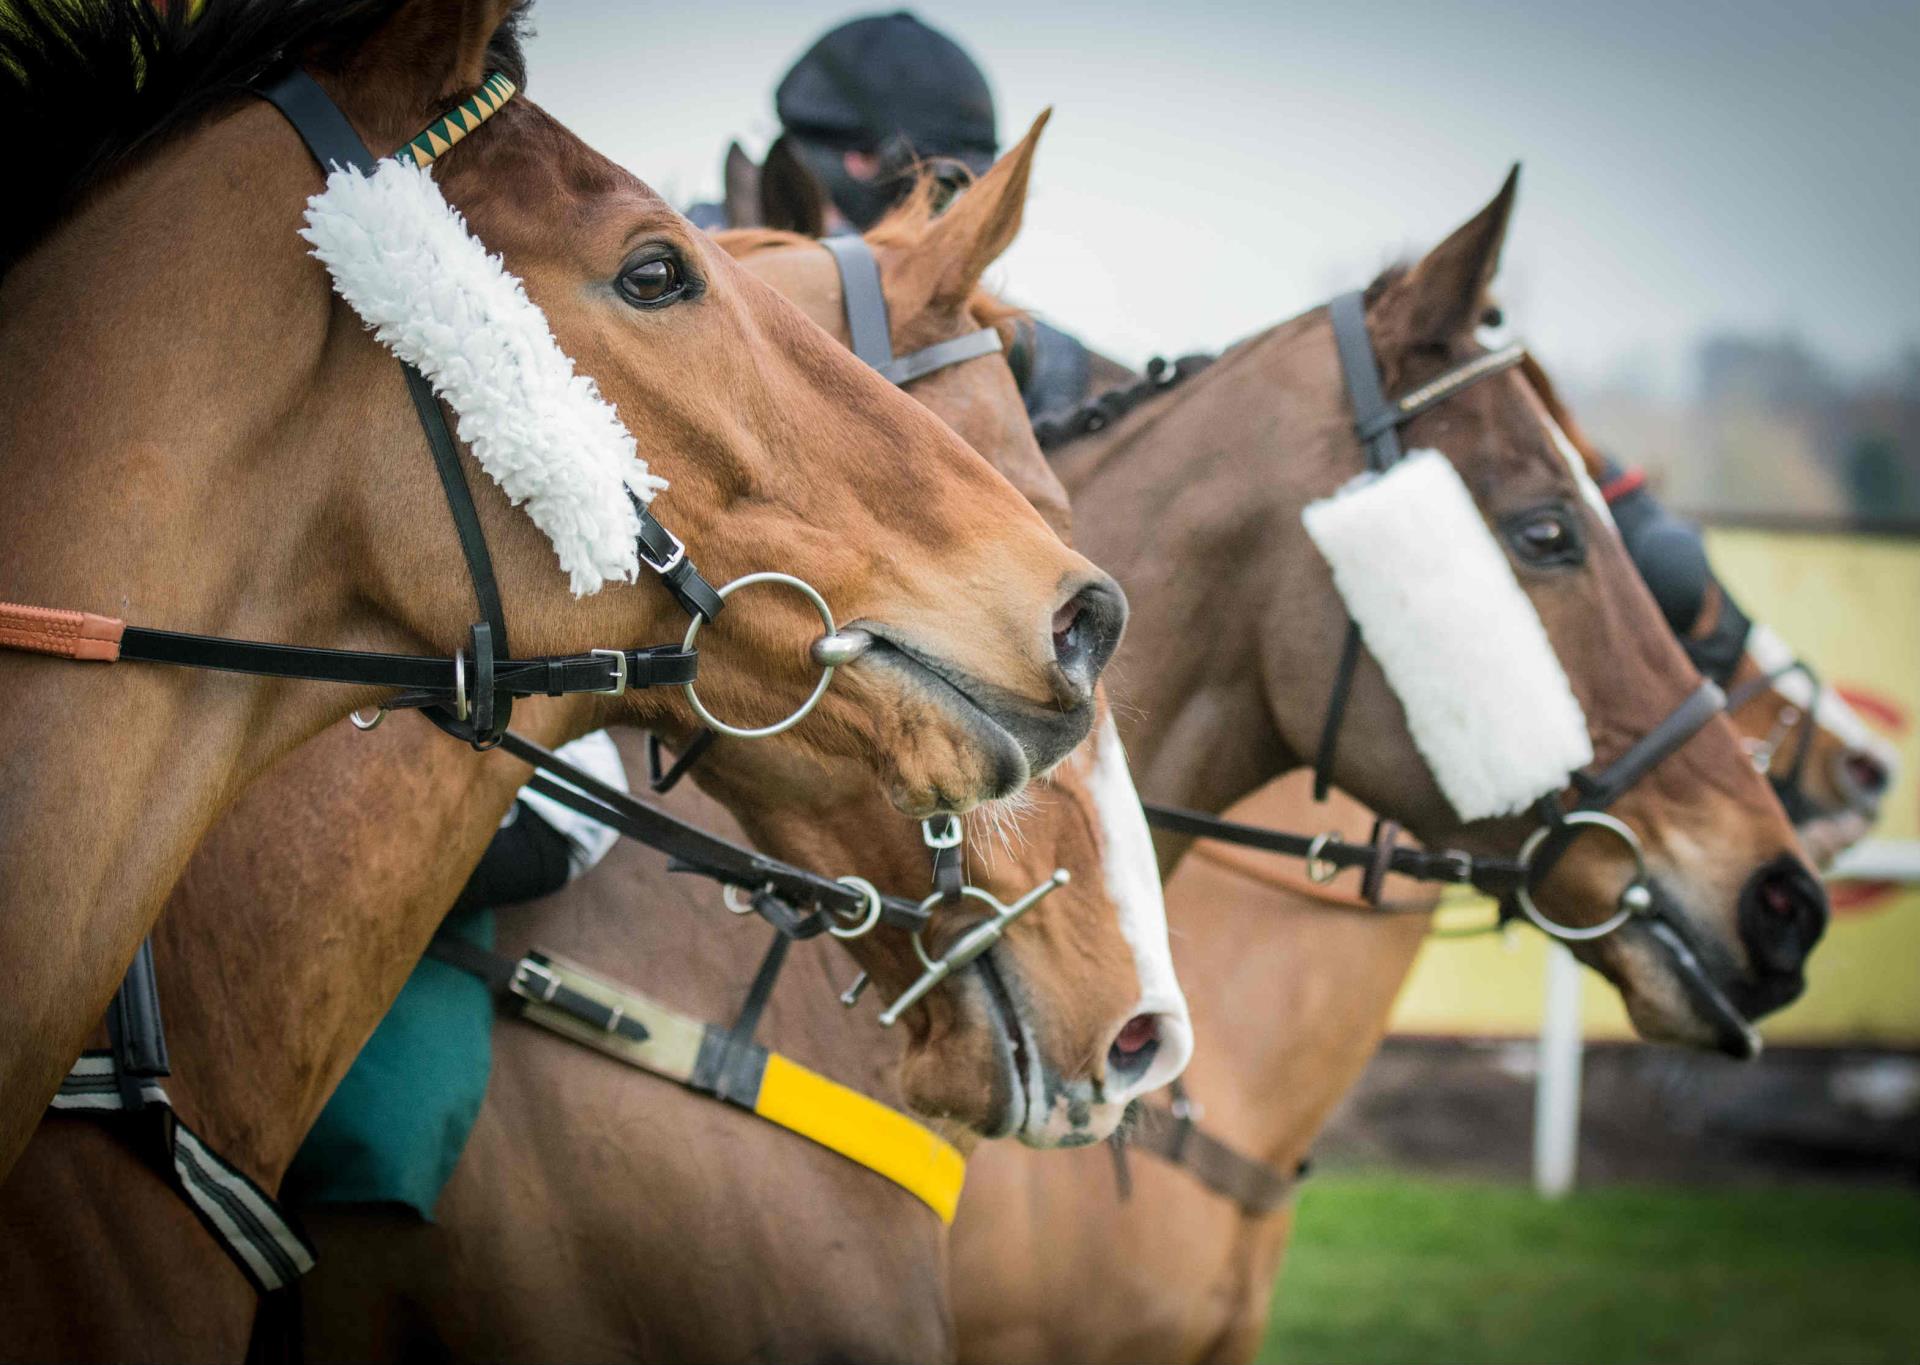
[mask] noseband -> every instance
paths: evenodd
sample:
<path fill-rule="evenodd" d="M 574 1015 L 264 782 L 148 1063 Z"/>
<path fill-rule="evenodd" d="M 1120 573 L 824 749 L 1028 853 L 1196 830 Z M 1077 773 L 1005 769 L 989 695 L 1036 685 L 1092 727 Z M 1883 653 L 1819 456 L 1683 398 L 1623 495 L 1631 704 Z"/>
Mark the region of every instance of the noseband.
<path fill-rule="evenodd" d="M 1385 876 L 1390 873 L 1420 880 L 1466 884 L 1501 898 L 1503 918 L 1513 907 L 1550 936 L 1570 940 L 1598 939 L 1654 908 L 1644 853 L 1632 828 L 1604 811 L 1723 710 L 1727 700 L 1716 682 L 1704 679 L 1668 716 L 1598 773 L 1574 772 L 1568 778 L 1576 798 L 1570 810 L 1553 794 L 1539 799 L 1534 808 L 1537 824 L 1514 859 L 1482 858 L 1455 850 L 1433 852 L 1397 845 L 1398 825 L 1380 820 L 1369 844 L 1350 843 L 1326 834 L 1310 837 L 1247 826 L 1190 810 L 1145 803 L 1150 823 L 1171 832 L 1218 839 L 1306 859 L 1311 880 L 1324 883 L 1344 868 L 1364 867 L 1363 896 L 1378 907 Z M 1353 429 L 1365 452 L 1367 469 L 1379 475 L 1403 459 L 1399 431 L 1410 421 L 1487 378 L 1515 367 L 1526 357 L 1524 346 L 1514 344 L 1477 356 L 1393 400 L 1387 399 L 1365 317 L 1364 296 L 1357 292 L 1340 296 L 1328 304 L 1335 342 L 1353 414 Z M 1569 926 L 1549 918 L 1534 901 L 1533 890 L 1583 829 L 1606 832 L 1624 844 L 1636 870 L 1617 898 L 1614 913 L 1597 926 Z M 1331 785 L 1339 735 L 1362 643 L 1359 629 L 1350 616 L 1314 762 L 1316 799 L 1324 799 Z"/>

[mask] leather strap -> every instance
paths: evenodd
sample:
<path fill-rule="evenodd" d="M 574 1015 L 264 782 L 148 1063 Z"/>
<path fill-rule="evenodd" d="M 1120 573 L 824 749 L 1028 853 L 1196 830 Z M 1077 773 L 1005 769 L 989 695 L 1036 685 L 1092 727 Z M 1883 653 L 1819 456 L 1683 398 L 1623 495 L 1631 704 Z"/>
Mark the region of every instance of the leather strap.
<path fill-rule="evenodd" d="M 302 139 L 324 175 L 337 165 L 371 175 L 377 161 L 337 104 L 302 68 L 292 67 L 256 88 L 254 92 L 277 108 Z"/>
<path fill-rule="evenodd" d="M 892 348 L 890 316 L 878 263 L 869 245 L 858 235 L 848 234 L 820 239 L 835 261 L 841 282 L 845 311 L 854 355 L 898 387 L 953 365 L 1003 351 L 1003 343 L 995 328 L 983 328 L 933 344 L 897 358 Z"/>
<path fill-rule="evenodd" d="M 651 1036 L 642 1021 L 578 990 L 534 956 L 515 959 L 492 952 L 455 935 L 440 933 L 430 942 L 426 956 L 480 979 L 504 1005 L 518 1013 L 527 1001 L 544 1005 L 590 1027 L 633 1042 L 644 1042 Z"/>
<path fill-rule="evenodd" d="M 1717 684 L 1704 678 L 1691 695 L 1597 775 L 1576 774 L 1575 783 L 1582 793 L 1579 810 L 1605 810 L 1651 770 L 1685 744 L 1726 707 L 1726 696 Z"/>
<path fill-rule="evenodd" d="M 832 914 L 850 920 L 866 915 L 866 895 L 854 888 L 723 839 L 604 782 L 510 731 L 500 747 L 537 769 L 529 788 L 670 856 L 669 870 L 691 872 L 751 893 L 753 908 L 788 937 L 807 938 L 826 931 Z M 883 896 L 881 922 L 913 932 L 925 927 L 931 917 L 914 902 Z"/>
<path fill-rule="evenodd" d="M 1407 419 L 1386 399 L 1372 341 L 1365 322 L 1364 294 L 1358 291 L 1336 296 L 1328 305 L 1336 346 L 1352 411 L 1354 430 L 1365 445 L 1369 467 L 1377 472 L 1386 470 L 1398 462 L 1402 455 L 1397 428 Z"/>
<path fill-rule="evenodd" d="M 764 1076 L 769 1051 L 754 1042 L 759 1023 L 786 960 L 792 939 L 776 930 L 731 1028 L 725 1031 L 708 1028 L 689 1084 L 722 1100 L 750 1109 L 755 1106 Z"/>
<path fill-rule="evenodd" d="M 851 348 L 858 359 L 884 374 L 894 361 L 889 316 L 877 260 L 863 238 L 855 233 L 821 238 L 821 244 L 834 257 L 841 281 L 845 313 L 851 337 Z"/>
<path fill-rule="evenodd" d="M 1304 1161 L 1291 1175 L 1241 1153 L 1200 1128 L 1184 1091 L 1176 1088 L 1175 1109 L 1142 1103 L 1135 1106 L 1125 1145 L 1148 1153 L 1189 1172 L 1211 1191 L 1235 1203 L 1249 1217 L 1264 1217 L 1287 1205 L 1309 1167 Z"/>
<path fill-rule="evenodd" d="M 1474 358 L 1419 387 L 1394 399 L 1390 411 L 1378 414 L 1370 421 L 1359 426 L 1358 430 L 1363 440 L 1384 425 L 1401 426 L 1484 378 L 1522 364 L 1528 358 L 1524 344 L 1513 343 Z"/>
<path fill-rule="evenodd" d="M 1477 857 L 1458 850 L 1432 851 L 1396 843 L 1400 827 L 1388 821 L 1377 824 L 1373 842 L 1363 844 L 1331 838 L 1325 839 L 1239 823 L 1197 811 L 1150 802 L 1142 802 L 1147 820 L 1154 828 L 1199 838 L 1206 838 L 1314 861 L 1342 869 L 1367 868 L 1370 880 L 1381 881 L 1387 873 L 1420 881 L 1473 886 L 1490 895 L 1501 896 L 1522 882 L 1526 869 L 1516 860 Z M 1393 904 L 1374 901 L 1375 911 L 1430 914 L 1430 904 Z"/>
<path fill-rule="evenodd" d="M 939 370 L 970 360 L 1002 352 L 1003 344 L 997 331 L 992 328 L 983 328 L 927 346 L 898 359 L 880 371 L 885 378 L 902 387 Z"/>
<path fill-rule="evenodd" d="M 747 1042 L 742 1049 L 753 1056 L 731 1073 L 740 1085 L 750 1070 L 759 1076 L 752 1094 L 731 1100 L 761 1118 L 832 1151 L 894 1183 L 926 1203 L 944 1223 L 952 1222 L 965 1176 L 964 1157 L 929 1128 L 875 1100 L 816 1073 L 759 1044 Z M 643 1041 L 595 1027 L 537 1000 L 522 998 L 515 1009 L 520 1018 L 631 1066 L 713 1096 L 716 1090 L 695 1081 L 700 1059 L 727 1031 L 672 1009 L 642 993 L 617 984 L 555 954 L 536 950 L 523 959 L 556 977 L 564 986 L 597 1003 L 604 1010 L 638 1022 L 647 1032 Z"/>
<path fill-rule="evenodd" d="M 148 1079 L 171 1075 L 170 1063 L 158 993 L 151 937 L 143 940 L 109 1006 L 107 1025 L 115 1069 L 121 1077 Z"/>
<path fill-rule="evenodd" d="M 387 705 L 401 708 L 445 702 L 470 686 L 471 664 L 434 656 L 415 656 L 306 647 L 125 627 L 120 646 L 120 659 L 275 677 L 405 689 Z M 632 650 L 494 661 L 495 692 L 519 696 L 614 692 L 624 672 L 627 688 L 683 685 L 697 676 L 697 652 L 671 645 Z"/>
<path fill-rule="evenodd" d="M 647 733 L 647 749 L 649 772 L 649 787 L 654 793 L 663 795 L 671 791 L 682 780 L 718 737 L 716 731 L 703 727 L 669 766 L 662 763 L 665 745 L 658 735 L 652 732 Z"/>

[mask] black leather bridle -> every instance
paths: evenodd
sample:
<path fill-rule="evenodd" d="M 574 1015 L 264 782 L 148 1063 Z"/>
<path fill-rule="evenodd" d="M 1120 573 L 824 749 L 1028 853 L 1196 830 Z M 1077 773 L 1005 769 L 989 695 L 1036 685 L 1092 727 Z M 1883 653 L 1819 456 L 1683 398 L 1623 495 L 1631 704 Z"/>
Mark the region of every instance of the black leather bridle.
<path fill-rule="evenodd" d="M 482 619 L 470 628 L 471 678 L 465 649 L 450 660 L 451 680 L 437 677 L 446 665 L 437 660 L 433 678 L 397 683 L 405 690 L 381 703 L 381 710 L 420 706 L 438 726 L 482 749 L 497 746 L 505 735 L 514 696 L 592 691 L 618 694 L 631 687 L 691 683 L 697 666 L 692 651 L 664 645 L 641 651 L 595 651 L 568 659 L 512 660 L 504 614 L 489 552 L 451 430 L 427 379 L 412 363 L 399 361 L 453 518 Z M 298 133 L 324 175 L 337 166 L 371 175 L 378 163 L 335 102 L 305 71 L 295 66 L 255 90 L 279 111 Z M 679 540 L 630 492 L 638 524 L 638 554 L 689 615 L 711 621 L 723 607 L 723 598 L 703 579 Z"/>
<path fill-rule="evenodd" d="M 1558 796 L 1543 797 L 1535 806 L 1536 827 L 1514 859 L 1479 857 L 1455 850 L 1430 851 L 1397 845 L 1398 825 L 1381 820 L 1368 844 L 1267 830 L 1182 808 L 1143 802 L 1150 824 L 1170 832 L 1222 840 L 1307 859 L 1311 878 L 1323 882 L 1343 868 L 1364 867 L 1363 896 L 1377 907 L 1386 908 L 1380 893 L 1388 872 L 1419 880 L 1472 885 L 1501 899 L 1503 918 L 1518 911 L 1554 937 L 1579 941 L 1600 937 L 1653 907 L 1644 855 L 1631 828 L 1603 812 L 1722 711 L 1726 700 L 1717 683 L 1705 679 L 1669 715 L 1598 773 L 1571 773 L 1574 805 L 1567 810 Z M 1371 471 L 1384 474 L 1402 459 L 1400 428 L 1482 380 L 1519 365 L 1526 353 L 1518 343 L 1478 355 L 1393 400 L 1387 399 L 1365 317 L 1363 294 L 1339 295 L 1328 308 L 1358 438 Z M 1605 830 L 1623 842 L 1636 861 L 1636 877 L 1621 891 L 1615 914 L 1599 925 L 1580 927 L 1562 925 L 1542 914 L 1532 900 L 1532 890 L 1585 826 Z M 1316 799 L 1324 799 L 1331 782 L 1339 735 L 1362 642 L 1358 625 L 1349 619 L 1314 762 Z"/>

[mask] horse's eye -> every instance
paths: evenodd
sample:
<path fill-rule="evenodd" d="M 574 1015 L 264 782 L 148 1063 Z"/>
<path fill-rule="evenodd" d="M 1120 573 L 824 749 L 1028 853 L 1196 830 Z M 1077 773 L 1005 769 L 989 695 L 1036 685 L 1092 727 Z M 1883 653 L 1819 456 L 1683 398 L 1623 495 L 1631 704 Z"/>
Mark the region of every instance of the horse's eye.
<path fill-rule="evenodd" d="M 674 256 L 653 256 L 632 262 L 623 269 L 617 281 L 617 289 L 627 302 L 637 307 L 658 307 L 671 303 L 684 295 L 687 287 L 686 273 L 680 261 Z"/>
<path fill-rule="evenodd" d="M 1508 538 L 1518 555 L 1528 563 L 1539 565 L 1577 564 L 1584 558 L 1584 549 L 1576 523 L 1566 510 L 1559 508 L 1543 508 L 1530 511 L 1514 519 L 1508 527 Z"/>

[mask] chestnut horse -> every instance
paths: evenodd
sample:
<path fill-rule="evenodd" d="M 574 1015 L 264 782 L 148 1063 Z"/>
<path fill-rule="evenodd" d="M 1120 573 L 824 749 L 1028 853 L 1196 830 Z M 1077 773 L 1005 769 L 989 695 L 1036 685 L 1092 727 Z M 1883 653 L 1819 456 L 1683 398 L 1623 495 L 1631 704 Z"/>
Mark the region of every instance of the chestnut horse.
<path fill-rule="evenodd" d="M 178 1076 L 169 1086 L 182 1117 L 261 1185 L 275 1187 L 315 1114 L 395 992 L 496 825 L 498 787 L 521 782 L 525 769 L 439 742 L 427 727 L 409 720 L 364 736 L 339 726 L 290 757 L 240 801 L 197 855 L 159 930 L 159 961 Z M 1112 1130 L 1130 1096 L 1163 1083 L 1186 1063 L 1190 1034 L 1171 972 L 1149 844 L 1110 724 L 1103 723 L 1098 753 L 1070 756 L 1043 790 L 1019 850 L 976 849 L 972 880 L 1010 902 L 1062 864 L 1080 875 L 1012 929 L 983 971 L 961 975 L 907 1014 L 904 1084 L 913 1102 L 961 1130 L 1018 1131 L 1035 1142 L 1092 1141 Z M 170 1192 L 90 1121 L 52 1115 L 0 1195 L 0 1313 L 13 1327 L 7 1353 L 115 1358 L 230 1358 L 245 1347 L 252 1291 Z M 834 872 L 853 870 L 917 896 L 924 890 L 927 854 L 915 827 L 891 814 L 851 764 L 834 769 L 722 739 L 697 769 L 772 852 Z M 954 211 L 885 250 L 893 292 L 916 303 L 898 312 L 903 346 L 980 326 L 968 306 L 979 275 L 1016 231 L 1034 139 L 1030 136 Z M 714 929 L 654 915 L 654 899 L 685 906 L 686 879 L 662 877 L 655 854 L 626 858 L 654 880 L 614 884 L 603 934 L 648 950 L 608 964 L 646 980 L 667 969 L 669 990 L 735 996 L 751 973 L 737 952 L 765 941 L 736 931 L 709 945 Z M 1019 403 L 1002 361 L 966 363 L 921 381 L 981 439 L 1011 431 L 1020 439 L 1004 460 L 1016 482 L 1055 510 L 1063 501 L 1023 422 L 1003 422 L 1004 397 Z M 897 995 L 917 971 L 910 946 L 882 930 L 851 945 L 881 994 Z M 258 933 L 222 932 L 238 898 L 258 899 Z M 838 304 L 838 285 L 822 251 L 806 248 L 827 270 L 812 279 L 816 307 Z M 260 1028 L 290 1001 L 301 1002 L 300 1030 Z M 678 1096 L 615 1069 L 618 1081 L 671 1107 Z M 526 714 L 536 738 L 559 725 L 558 707 Z M 96 1310 L 77 1318 L 62 1307 L 83 1291 Z M 693 894 L 715 915 L 713 888 L 700 882 Z M 875 1042 L 898 1072 L 900 1044 Z M 953 930 L 936 920 L 935 947 Z M 765 252 L 769 275 L 782 253 Z"/>
<path fill-rule="evenodd" d="M 1285 527 L 1359 464 L 1326 311 L 1318 310 L 1237 347 L 1219 362 L 1067 449 L 1058 465 L 1074 498 L 1078 538 L 1107 554 L 1135 603 L 1133 649 L 1154 665 L 1128 674 L 1129 737 L 1144 790 L 1159 799 L 1215 812 L 1313 756 L 1344 621 L 1325 566 Z M 1137 1155 L 1132 1202 L 1117 1204 L 1112 1160 L 1089 1154 L 1041 1167 L 992 1150 L 977 1158 L 954 1240 L 954 1297 L 964 1360 L 1243 1360 L 1257 1347 L 1279 1244 L 1271 1225 L 1195 1188 L 1193 1174 Z M 1661 917 L 1676 921 L 1715 989 L 1701 993 L 1637 924 L 1574 949 L 1614 980 L 1643 1034 L 1746 1053 L 1754 1044 L 1745 1018 L 1728 1018 L 1713 996 L 1757 1015 L 1798 993 L 1801 963 L 1825 916 L 1814 882 L 1798 868 L 1792 829 L 1724 717 L 1669 756 L 1615 808 L 1649 847 Z M 1222 893 L 1218 868 L 1193 867 L 1176 923 L 1177 961 L 1208 990 L 1191 1092 L 1206 1108 L 1205 1128 L 1277 1162 L 1296 1155 L 1374 1047 L 1427 918 L 1318 915 L 1291 924 L 1285 957 L 1266 901 Z M 1696 677 L 1534 385 L 1509 372 L 1457 393 L 1409 425 L 1409 444 L 1430 440 L 1461 470 L 1486 520 L 1504 530 L 1521 584 L 1539 612 L 1604 756 L 1644 734 Z M 1410 270 L 1388 272 L 1366 295 L 1366 321 L 1391 394 L 1471 357 L 1514 194 L 1511 180 L 1491 205 Z M 1497 847 L 1500 833 L 1456 829 L 1406 739 L 1406 725 L 1379 669 L 1363 657 L 1352 687 L 1371 723 L 1349 724 L 1333 777 L 1432 846 Z M 1541 519 L 1575 531 L 1580 554 L 1529 555 L 1529 547 L 1566 550 L 1566 536 L 1533 534 Z M 1563 923 L 1595 923 L 1612 907 L 1600 898 L 1592 910 L 1556 914 Z M 1306 828 L 1354 830 L 1349 815 L 1318 813 Z M 1172 866 L 1188 841 L 1163 839 L 1162 867 Z M 1138 535 L 1145 506 L 1165 536 Z M 1475 630 L 1472 604 L 1462 603 L 1461 630 Z"/>
<path fill-rule="evenodd" d="M 1067 1345 L 1088 1360 L 1244 1361 L 1253 1357 L 1263 1339 L 1292 1222 L 1292 1204 L 1256 1213 L 1150 1154 L 1133 1155 L 1124 1200 L 1107 1154 L 1087 1154 L 1034 1166 L 1014 1152 L 993 1151 L 977 1159 L 957 1233 L 961 1268 L 954 1285 L 964 1358 L 1000 1361 L 1015 1340 L 1042 1359 Z M 1208 1041 L 1183 1079 L 1184 1100 L 1197 1114 L 1197 1129 L 1286 1180 L 1381 1044 L 1394 1002 L 1432 921 L 1415 910 L 1438 902 L 1431 887 L 1390 879 L 1385 899 L 1403 913 L 1379 914 L 1359 896 L 1355 873 L 1315 886 L 1299 863 L 1239 846 L 1202 840 L 1167 886 L 1171 914 L 1177 918 L 1176 963 L 1191 989 L 1197 1031 Z M 1731 715 L 1758 764 L 1794 792 L 1800 837 L 1823 866 L 1868 830 L 1893 771 L 1889 752 L 1830 692 L 1811 700 L 1783 669 L 1770 630 L 1754 623 L 1727 680 L 1729 695 L 1748 694 Z M 1339 792 L 1316 804 L 1304 772 L 1271 783 L 1234 806 L 1233 819 L 1269 827 L 1331 829 L 1364 839 L 1374 815 Z M 1044 1341 L 1035 1343 L 1024 1306 L 999 1300 L 1000 1276 L 975 1273 L 1010 1244 L 1027 1248 L 1035 1298 L 1055 1306 Z M 1597 481 L 1607 466 L 1532 362 L 1526 373 Z M 1733 603 L 1709 574 L 1699 616 L 1668 621 L 1687 638 L 1712 639 Z"/>
<path fill-rule="evenodd" d="M 922 1204 L 875 1175 L 739 1111 L 633 1072 L 528 1028 L 508 1025 L 494 1032 L 494 1079 L 476 1129 L 429 1226 L 401 1210 L 314 1208 L 303 1211 L 323 1254 L 305 1290 L 309 1354 L 318 1359 L 398 1359 L 425 1352 L 463 1358 L 924 1360 L 952 1355 L 942 1227 Z M 513 950 L 538 942 L 711 1020 L 730 1017 L 761 946 L 759 934 L 689 936 L 689 926 L 712 915 L 710 892 L 661 874 L 655 862 L 616 851 L 601 869 L 538 906 L 502 917 Z M 1098 748 L 1072 759 L 1020 820 L 1018 842 L 993 860 L 1012 859 L 1015 885 L 1058 865 L 1103 865 L 1110 894 L 1123 904 L 1154 898 L 1157 879 L 1116 739 L 1107 729 Z M 846 973 L 829 945 L 798 948 L 762 1031 L 770 1044 L 872 1095 L 927 1111 L 917 1062 L 831 998 Z M 976 294 L 971 316 L 955 317 L 916 265 L 932 240 L 1005 194 L 1006 173 L 1031 157 L 1032 134 L 939 220 L 931 220 L 916 198 L 867 236 L 879 263 L 898 355 L 941 342 L 1005 311 Z M 909 390 L 984 452 L 1053 519 L 1064 518 L 1064 495 L 1033 443 L 1012 378 L 998 360 L 978 360 L 910 383 Z M 720 242 L 846 341 L 841 284 L 825 251 L 782 233 L 721 233 Z M 989 1128 L 1041 1144 L 1059 1137 L 1030 1114 Z M 924 876 L 922 854 L 908 841 L 897 877 L 904 886 Z M 1016 929 L 1001 950 L 1017 964 L 1031 950 Z M 1157 1068 L 1185 1046 L 1163 1029 Z M 1085 937 L 1058 950 L 1076 956 L 1095 946 Z M 639 901 L 650 909 L 637 928 L 628 907 Z M 1049 911 L 1022 923 L 1054 927 Z"/>
<path fill-rule="evenodd" d="M 473 616 L 470 585 L 399 369 L 333 291 L 299 235 L 303 206 L 323 179 L 292 126 L 245 86 L 282 58 L 302 61 L 373 149 L 397 148 L 497 69 L 523 85 L 510 0 L 387 0 L 167 6 L 15 0 L 0 31 L 0 100 L 21 136 L 0 281 L 0 458 L 10 511 L 0 539 L 0 600 L 238 637 L 449 657 Z M 1093 680 L 1124 619 L 1117 589 L 1059 541 L 985 461 L 732 263 L 635 178 L 602 159 L 526 98 L 513 98 L 437 163 L 433 183 L 518 281 L 559 344 L 641 440 L 653 474 L 671 482 L 658 507 L 712 578 L 769 568 L 795 571 L 888 642 L 842 671 L 813 719 L 782 737 L 783 749 L 878 775 L 899 807 L 920 814 L 1010 795 L 1077 745 L 1093 724 Z M 1 652 L 0 898 L 0 1172 L 9 1168 L 183 867 L 219 812 L 275 759 L 378 694 L 185 669 L 105 666 Z M 543 531 L 485 479 L 474 494 L 520 657 L 677 640 L 686 620 L 657 584 L 573 599 Z M 776 711 L 812 683 L 807 608 L 772 594 L 743 608 L 753 625 L 708 635 L 705 701 L 724 717 Z M 569 730 L 625 719 L 684 726 L 678 697 L 639 690 L 570 711 Z M 575 513 L 631 516 L 624 488 L 613 505 Z"/>

